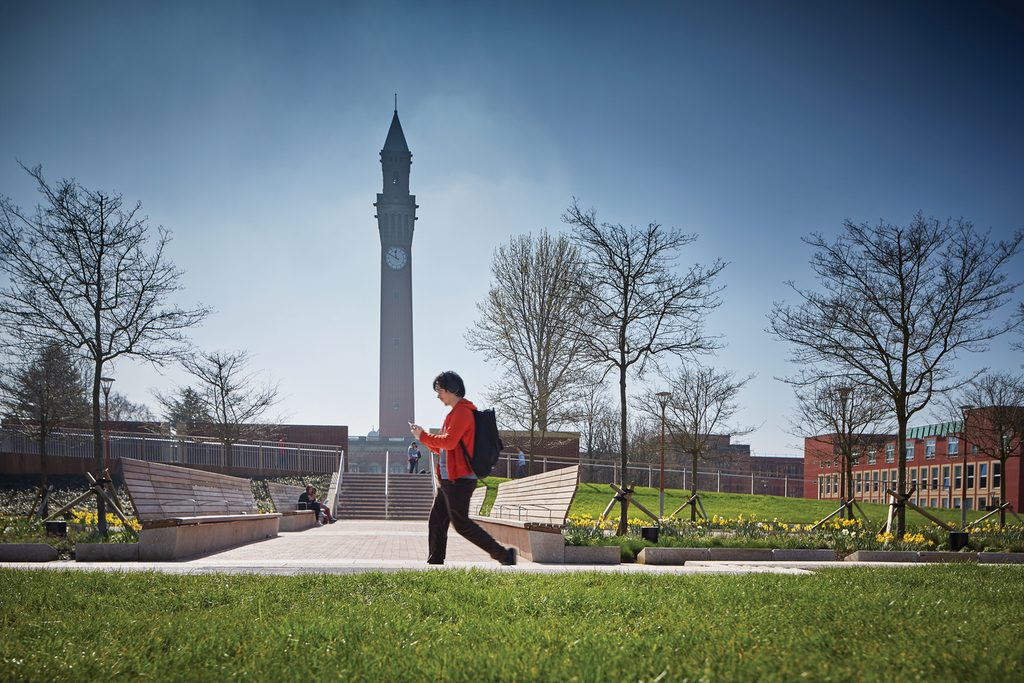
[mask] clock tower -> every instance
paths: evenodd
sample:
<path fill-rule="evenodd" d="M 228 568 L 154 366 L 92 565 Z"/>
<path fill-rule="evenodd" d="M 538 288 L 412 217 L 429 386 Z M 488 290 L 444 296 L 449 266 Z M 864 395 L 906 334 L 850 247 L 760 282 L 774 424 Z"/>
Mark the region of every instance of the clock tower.
<path fill-rule="evenodd" d="M 375 203 L 381 247 L 379 433 L 382 438 L 408 436 L 408 422 L 415 419 L 414 402 L 411 249 L 416 210 L 415 197 L 408 192 L 412 155 L 408 148 L 396 109 L 380 156 L 383 178 L 383 188 Z"/>

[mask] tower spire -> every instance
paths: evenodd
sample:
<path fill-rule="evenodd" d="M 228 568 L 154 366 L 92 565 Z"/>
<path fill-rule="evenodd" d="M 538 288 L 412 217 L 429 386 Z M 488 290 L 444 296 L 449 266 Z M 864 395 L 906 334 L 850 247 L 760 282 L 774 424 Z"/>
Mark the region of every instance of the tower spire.
<path fill-rule="evenodd" d="M 395 93 L 394 96 L 395 103 L 394 107 L 394 111 L 397 115 L 397 93 Z"/>

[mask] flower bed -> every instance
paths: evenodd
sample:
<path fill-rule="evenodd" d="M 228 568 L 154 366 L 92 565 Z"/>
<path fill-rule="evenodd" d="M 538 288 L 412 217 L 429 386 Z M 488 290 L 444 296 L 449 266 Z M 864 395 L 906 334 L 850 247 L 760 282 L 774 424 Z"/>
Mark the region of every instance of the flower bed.
<path fill-rule="evenodd" d="M 658 542 L 652 543 L 640 537 L 640 528 L 652 525 L 649 520 L 629 519 L 626 536 L 613 536 L 618 524 L 618 519 L 607 519 L 603 524 L 589 515 L 569 515 L 563 530 L 567 545 L 619 545 L 624 562 L 632 562 L 644 547 L 717 548 L 828 549 L 842 557 L 858 550 L 885 551 L 949 551 L 948 532 L 936 526 L 911 528 L 899 541 L 890 533 L 880 533 L 860 520 L 831 520 L 815 528 L 813 524 L 790 524 L 776 520 L 760 520 L 756 516 L 729 518 L 714 516 L 707 522 L 692 522 L 673 519 L 662 520 Z M 996 523 L 986 523 L 970 529 L 968 552 L 1024 552 L 1024 525 L 1008 525 L 1001 530 Z"/>

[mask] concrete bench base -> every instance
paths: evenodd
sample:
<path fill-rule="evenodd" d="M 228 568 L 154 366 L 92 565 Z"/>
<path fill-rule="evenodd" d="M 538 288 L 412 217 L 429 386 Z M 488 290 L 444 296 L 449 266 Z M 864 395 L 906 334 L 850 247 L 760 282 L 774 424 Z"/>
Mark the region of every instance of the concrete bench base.
<path fill-rule="evenodd" d="M 741 548 L 719 547 L 708 548 L 709 552 L 708 560 L 713 561 L 771 561 L 773 557 L 771 548 Z"/>
<path fill-rule="evenodd" d="M 139 559 L 143 561 L 173 561 L 211 553 L 228 548 L 278 536 L 282 515 L 278 513 L 246 515 L 209 517 L 188 517 L 162 521 L 162 525 L 155 528 L 143 528 L 140 533 Z"/>
<path fill-rule="evenodd" d="M 565 562 L 565 540 L 558 526 L 534 526 L 529 523 L 487 517 L 471 516 L 471 518 L 499 542 L 503 545 L 516 547 L 520 556 L 531 561 L 541 563 L 556 563 L 560 564 Z"/>
<path fill-rule="evenodd" d="M 45 562 L 56 561 L 58 557 L 57 550 L 48 544 L 38 543 L 5 543 L 0 545 L 0 562 Z"/>
<path fill-rule="evenodd" d="M 283 512 L 280 522 L 279 532 L 294 532 L 303 531 L 315 527 L 316 519 L 313 510 L 297 510 Z"/>
<path fill-rule="evenodd" d="M 80 562 L 116 562 L 139 561 L 139 543 L 75 543 L 75 561 Z"/>

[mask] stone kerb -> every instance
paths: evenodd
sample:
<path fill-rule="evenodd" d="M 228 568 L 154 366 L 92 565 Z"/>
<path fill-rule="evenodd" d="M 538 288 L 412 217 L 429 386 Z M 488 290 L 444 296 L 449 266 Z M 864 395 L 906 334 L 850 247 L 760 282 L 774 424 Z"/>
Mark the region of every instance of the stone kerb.
<path fill-rule="evenodd" d="M 48 544 L 40 543 L 10 543 L 8 544 L 0 544 L 0 562 L 45 562 L 56 561 L 58 557 L 57 550 Z"/>

